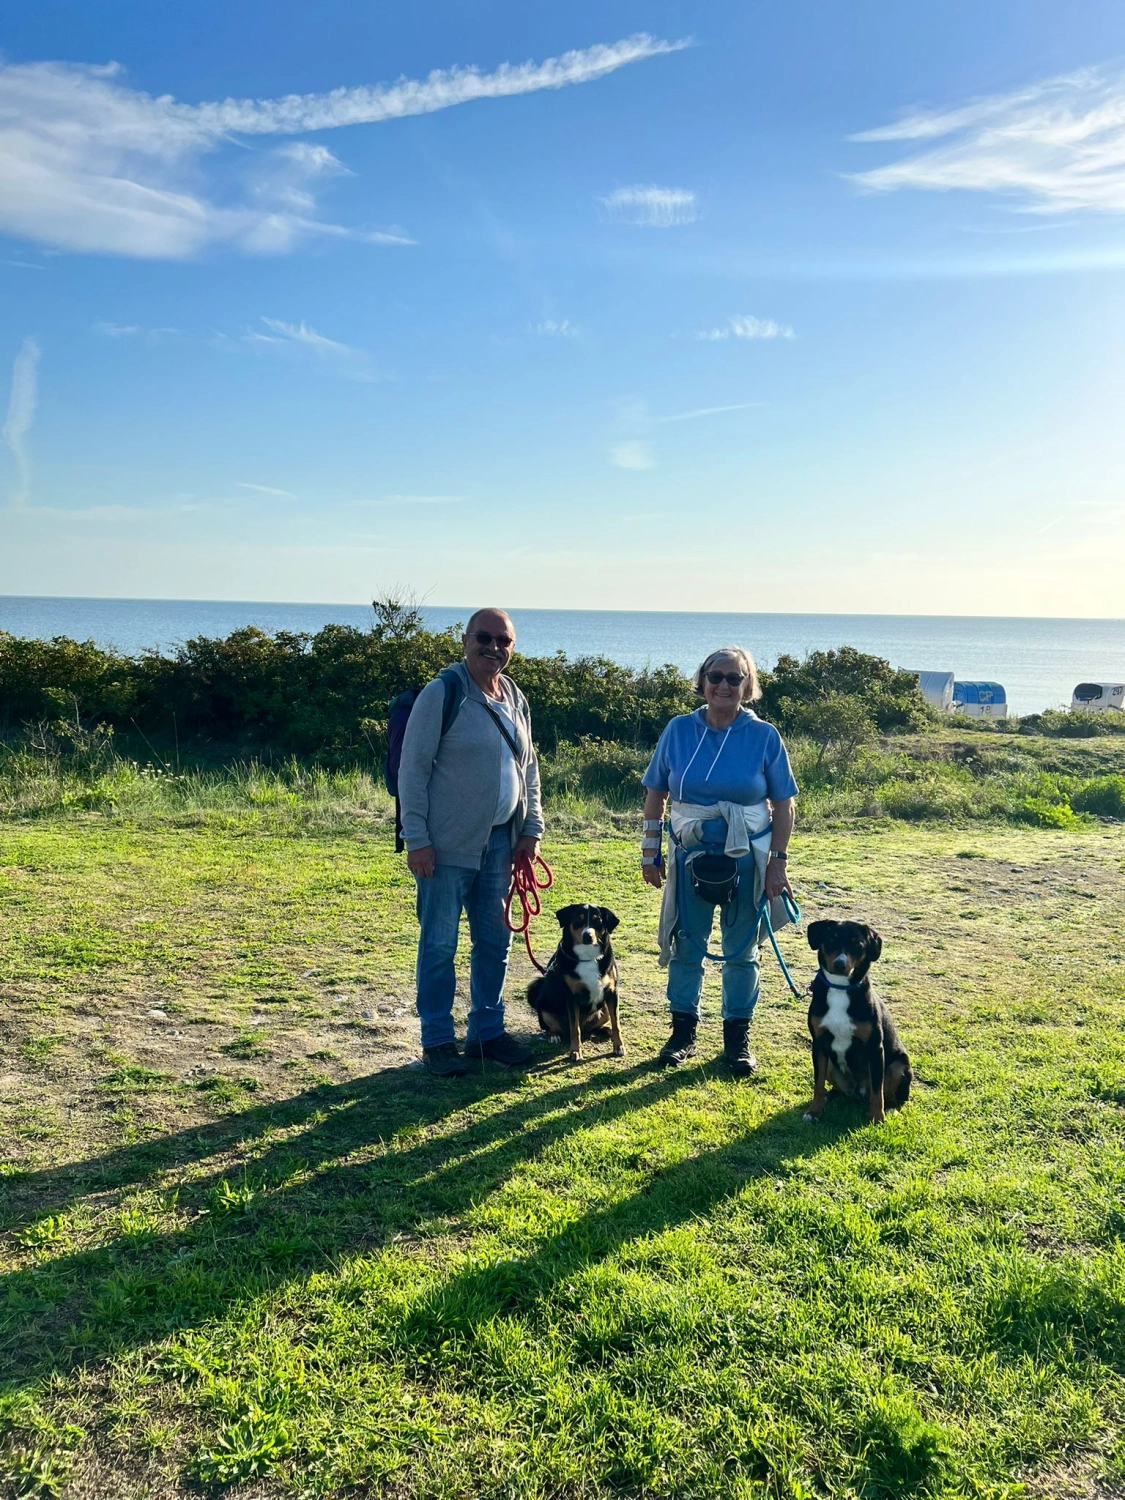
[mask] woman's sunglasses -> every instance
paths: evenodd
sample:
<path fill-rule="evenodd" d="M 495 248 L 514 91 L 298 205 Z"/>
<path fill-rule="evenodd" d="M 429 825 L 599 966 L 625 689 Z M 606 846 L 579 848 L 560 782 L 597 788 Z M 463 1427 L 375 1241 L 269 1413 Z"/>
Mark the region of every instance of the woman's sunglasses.
<path fill-rule="evenodd" d="M 733 687 L 740 686 L 745 680 L 745 674 L 724 673 L 717 671 L 708 671 L 705 678 L 712 686 L 717 686 L 724 682 Z"/>
<path fill-rule="evenodd" d="M 483 647 L 493 644 L 502 649 L 509 649 L 514 643 L 514 639 L 506 634 L 494 634 L 478 630 L 472 633 L 477 644 Z"/>

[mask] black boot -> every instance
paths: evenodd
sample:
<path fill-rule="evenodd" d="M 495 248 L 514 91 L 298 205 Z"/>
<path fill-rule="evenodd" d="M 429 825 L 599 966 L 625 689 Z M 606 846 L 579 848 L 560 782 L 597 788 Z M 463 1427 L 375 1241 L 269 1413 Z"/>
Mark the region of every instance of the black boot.
<path fill-rule="evenodd" d="M 695 1054 L 695 1041 L 698 1022 L 696 1017 L 681 1012 L 672 1012 L 672 1033 L 658 1055 L 658 1061 L 664 1064 L 678 1066 L 683 1064 Z"/>
<path fill-rule="evenodd" d="M 744 1019 L 723 1021 L 724 1051 L 724 1059 L 736 1077 L 748 1076 L 758 1071 L 758 1061 L 748 1045 L 749 1019 Z"/>

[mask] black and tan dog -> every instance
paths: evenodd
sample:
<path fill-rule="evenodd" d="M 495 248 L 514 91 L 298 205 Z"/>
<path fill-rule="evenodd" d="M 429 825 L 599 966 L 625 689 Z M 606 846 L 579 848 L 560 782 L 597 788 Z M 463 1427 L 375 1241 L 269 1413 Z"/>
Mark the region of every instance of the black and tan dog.
<path fill-rule="evenodd" d="M 620 921 L 609 908 L 587 904 L 573 904 L 556 912 L 563 934 L 543 976 L 533 981 L 527 990 L 528 1001 L 538 1015 L 541 1029 L 556 1037 L 569 1036 L 571 1060 L 582 1058 L 582 1040 L 609 1028 L 615 1057 L 624 1055 L 618 1022 L 617 970 L 609 937 Z"/>
<path fill-rule="evenodd" d="M 818 952 L 820 967 L 812 983 L 808 1022 L 812 1040 L 814 1071 L 814 1095 L 804 1119 L 819 1120 L 825 1107 L 827 1084 L 847 1094 L 867 1096 L 871 1122 L 883 1122 L 886 1109 L 902 1107 L 908 1099 L 912 1077 L 910 1061 L 897 1036 L 887 1005 L 873 992 L 867 973 L 882 952 L 882 939 L 870 926 L 852 921 L 821 920 L 808 925 L 807 934 L 810 947 Z"/>

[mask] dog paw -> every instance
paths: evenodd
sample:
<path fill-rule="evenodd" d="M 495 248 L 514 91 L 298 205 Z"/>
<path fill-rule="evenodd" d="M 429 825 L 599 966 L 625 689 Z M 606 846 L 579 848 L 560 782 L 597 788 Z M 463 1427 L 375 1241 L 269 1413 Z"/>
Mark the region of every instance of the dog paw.
<path fill-rule="evenodd" d="M 625 1051 L 624 1047 L 614 1048 L 611 1055 L 615 1057 L 625 1057 Z"/>
<path fill-rule="evenodd" d="M 813 1123 L 819 1123 L 820 1117 L 809 1112 L 805 1112 L 802 1117 L 804 1122 Z"/>
<path fill-rule="evenodd" d="M 569 1054 L 569 1060 L 572 1062 L 577 1062 L 581 1061 L 581 1054 L 576 1051 L 571 1051 Z"/>

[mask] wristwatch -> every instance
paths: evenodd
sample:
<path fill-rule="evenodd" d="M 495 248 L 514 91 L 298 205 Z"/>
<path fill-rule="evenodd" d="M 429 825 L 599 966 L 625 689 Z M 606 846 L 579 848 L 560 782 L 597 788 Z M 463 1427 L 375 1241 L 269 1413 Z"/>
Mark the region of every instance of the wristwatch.
<path fill-rule="evenodd" d="M 770 849 L 768 858 L 783 862 L 787 861 L 787 852 Z"/>

